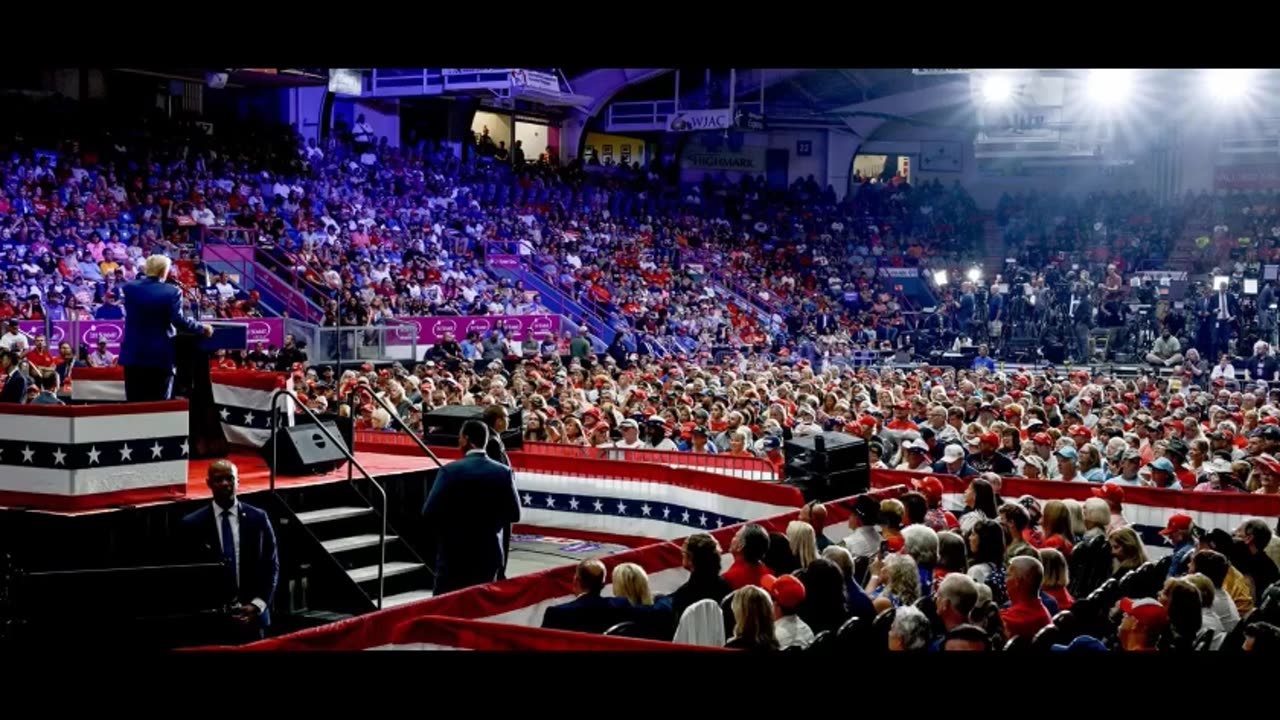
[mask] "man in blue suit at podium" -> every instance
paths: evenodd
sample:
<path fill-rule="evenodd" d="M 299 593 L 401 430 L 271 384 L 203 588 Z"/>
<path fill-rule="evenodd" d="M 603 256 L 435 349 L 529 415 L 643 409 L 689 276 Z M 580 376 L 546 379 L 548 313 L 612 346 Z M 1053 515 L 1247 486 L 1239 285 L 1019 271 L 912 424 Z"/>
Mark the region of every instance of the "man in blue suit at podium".
<path fill-rule="evenodd" d="M 171 399 L 175 372 L 176 354 L 174 339 L 179 329 L 209 337 L 213 335 L 213 327 L 186 316 L 181 309 L 181 294 L 178 288 L 166 283 L 171 266 L 171 259 L 163 255 L 151 255 L 144 264 L 144 276 L 123 286 L 126 321 L 119 362 L 124 369 L 126 401 L 143 402 Z"/>

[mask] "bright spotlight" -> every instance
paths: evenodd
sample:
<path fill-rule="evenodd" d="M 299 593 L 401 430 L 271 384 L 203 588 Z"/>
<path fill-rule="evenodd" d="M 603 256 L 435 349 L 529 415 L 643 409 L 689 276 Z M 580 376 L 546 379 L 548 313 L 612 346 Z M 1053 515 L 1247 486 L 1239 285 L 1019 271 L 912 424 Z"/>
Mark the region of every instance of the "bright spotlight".
<path fill-rule="evenodd" d="M 933 273 L 934 283 L 940 287 L 946 286 L 948 282 L 948 275 L 947 270 L 944 269 L 938 270 Z"/>
<path fill-rule="evenodd" d="M 966 276 L 970 282 L 975 283 L 981 279 L 982 273 L 981 269 L 977 267 L 972 267 L 967 271 Z"/>
<path fill-rule="evenodd" d="M 1205 78 L 1207 93 L 1217 102 L 1231 102 L 1241 100 L 1248 95 L 1251 89 L 1255 71 L 1251 69 L 1221 69 L 1207 70 Z"/>
<path fill-rule="evenodd" d="M 1216 291 L 1222 290 L 1228 286 L 1230 278 L 1225 275 L 1217 275 L 1213 277 L 1213 289 Z"/>
<path fill-rule="evenodd" d="M 998 104 L 1008 101 L 1012 95 L 1012 84 L 1007 76 L 1001 75 L 988 75 L 983 79 L 982 88 L 982 96 L 985 102 L 991 104 Z"/>
<path fill-rule="evenodd" d="M 1133 90 L 1134 78 L 1134 71 L 1126 69 L 1096 69 L 1090 71 L 1087 82 L 1087 91 L 1090 99 L 1099 104 L 1113 106 L 1118 104 L 1127 99 Z"/>

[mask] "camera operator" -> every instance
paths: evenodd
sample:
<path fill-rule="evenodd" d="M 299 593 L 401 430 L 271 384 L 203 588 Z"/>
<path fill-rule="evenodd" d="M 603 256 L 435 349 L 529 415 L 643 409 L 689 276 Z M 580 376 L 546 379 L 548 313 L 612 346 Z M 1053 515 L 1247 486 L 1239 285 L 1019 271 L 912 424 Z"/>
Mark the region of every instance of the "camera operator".
<path fill-rule="evenodd" d="M 1146 361 L 1153 365 L 1161 367 L 1171 367 L 1183 361 L 1180 344 L 1177 338 L 1172 335 L 1167 324 L 1162 330 L 1161 336 L 1154 341 L 1151 351 L 1145 356 Z"/>
<path fill-rule="evenodd" d="M 1259 295 L 1256 299 L 1256 309 L 1260 338 L 1273 346 L 1277 341 L 1276 333 L 1277 329 L 1277 295 L 1274 282 L 1263 282 Z"/>
<path fill-rule="evenodd" d="M 1107 349 L 1109 354 L 1113 354 L 1116 348 L 1126 343 L 1128 334 L 1126 328 L 1128 308 L 1123 301 L 1123 290 L 1107 290 L 1104 301 L 1098 315 L 1098 323 L 1100 327 L 1107 329 L 1108 334 Z"/>
<path fill-rule="evenodd" d="M 1067 316 L 1072 329 L 1072 336 L 1074 343 L 1071 353 L 1077 363 L 1085 363 L 1089 361 L 1088 342 L 1089 331 L 1093 321 L 1093 306 L 1091 301 L 1089 289 L 1085 283 L 1074 281 L 1071 285 L 1071 290 L 1067 302 Z"/>

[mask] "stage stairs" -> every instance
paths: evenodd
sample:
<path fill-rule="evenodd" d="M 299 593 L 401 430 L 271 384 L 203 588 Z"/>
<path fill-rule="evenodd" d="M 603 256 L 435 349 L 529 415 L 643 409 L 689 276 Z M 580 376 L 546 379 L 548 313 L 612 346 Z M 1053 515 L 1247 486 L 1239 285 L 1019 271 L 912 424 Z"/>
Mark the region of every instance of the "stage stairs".
<path fill-rule="evenodd" d="M 379 608 L 379 561 L 385 548 L 381 607 L 388 608 L 431 597 L 432 569 L 407 538 L 388 523 L 385 538 L 380 544 L 382 521 L 377 493 L 363 492 L 359 485 L 369 486 L 366 480 L 310 486 L 277 493 L 282 510 L 279 520 L 282 562 L 294 558 L 294 567 L 282 570 L 282 584 L 288 583 L 288 616 L 300 625 L 312 625 L 314 620 L 362 614 Z M 389 511 L 401 521 L 412 515 L 413 508 L 389 507 Z"/>

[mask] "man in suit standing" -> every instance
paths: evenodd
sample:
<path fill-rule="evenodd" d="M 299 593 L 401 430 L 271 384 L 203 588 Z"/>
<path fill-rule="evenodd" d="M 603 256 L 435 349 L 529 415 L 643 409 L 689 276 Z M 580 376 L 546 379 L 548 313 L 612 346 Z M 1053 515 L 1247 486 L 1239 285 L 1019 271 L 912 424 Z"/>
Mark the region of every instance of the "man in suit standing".
<path fill-rule="evenodd" d="M 151 255 L 144 264 L 144 277 L 124 285 L 124 305 L 127 317 L 119 362 L 124 367 L 126 400 L 130 402 L 143 402 L 171 399 L 176 361 L 175 336 L 178 328 L 208 337 L 213 334 L 213 327 L 186 316 L 181 309 L 181 294 L 178 288 L 166 283 L 172 261 L 164 255 Z"/>
<path fill-rule="evenodd" d="M 183 518 L 182 525 L 197 558 L 202 561 L 223 561 L 227 567 L 228 597 L 233 623 L 229 636 L 236 642 L 245 642 L 261 638 L 270 623 L 270 610 L 279 577 L 279 561 L 274 530 L 265 511 L 237 500 L 238 467 L 228 460 L 217 460 L 210 465 L 207 472 L 207 483 L 213 495 L 212 502 Z"/>
<path fill-rule="evenodd" d="M 626 599 L 613 597 L 606 598 L 601 595 L 607 576 L 607 569 L 600 560 L 592 559 L 580 562 L 576 569 L 573 584 L 573 591 L 577 596 L 574 600 L 546 608 L 541 627 L 546 628 L 598 634 L 627 619 L 631 606 Z"/>
<path fill-rule="evenodd" d="M 15 350 L 0 349 L 0 375 L 4 375 L 6 379 L 2 389 L 0 389 L 0 402 L 21 403 L 25 401 L 27 389 L 31 383 L 31 379 L 28 374 L 28 366 Z"/>
<path fill-rule="evenodd" d="M 505 564 L 503 535 L 520 517 L 520 505 L 511 468 L 491 460 L 486 453 L 490 432 L 485 424 L 474 419 L 463 423 L 458 444 L 465 454 L 463 458 L 440 469 L 421 511 L 436 539 L 435 583 L 435 595 L 494 581 Z"/>
<path fill-rule="evenodd" d="M 495 404 L 487 407 L 484 412 L 482 418 L 490 432 L 488 442 L 485 448 L 487 457 L 492 460 L 509 468 L 511 464 L 500 434 L 509 428 L 509 413 L 505 406 Z M 498 579 L 505 579 L 506 560 L 509 556 L 511 535 L 510 526 L 506 524 L 503 528 L 503 565 L 498 574 Z"/>

